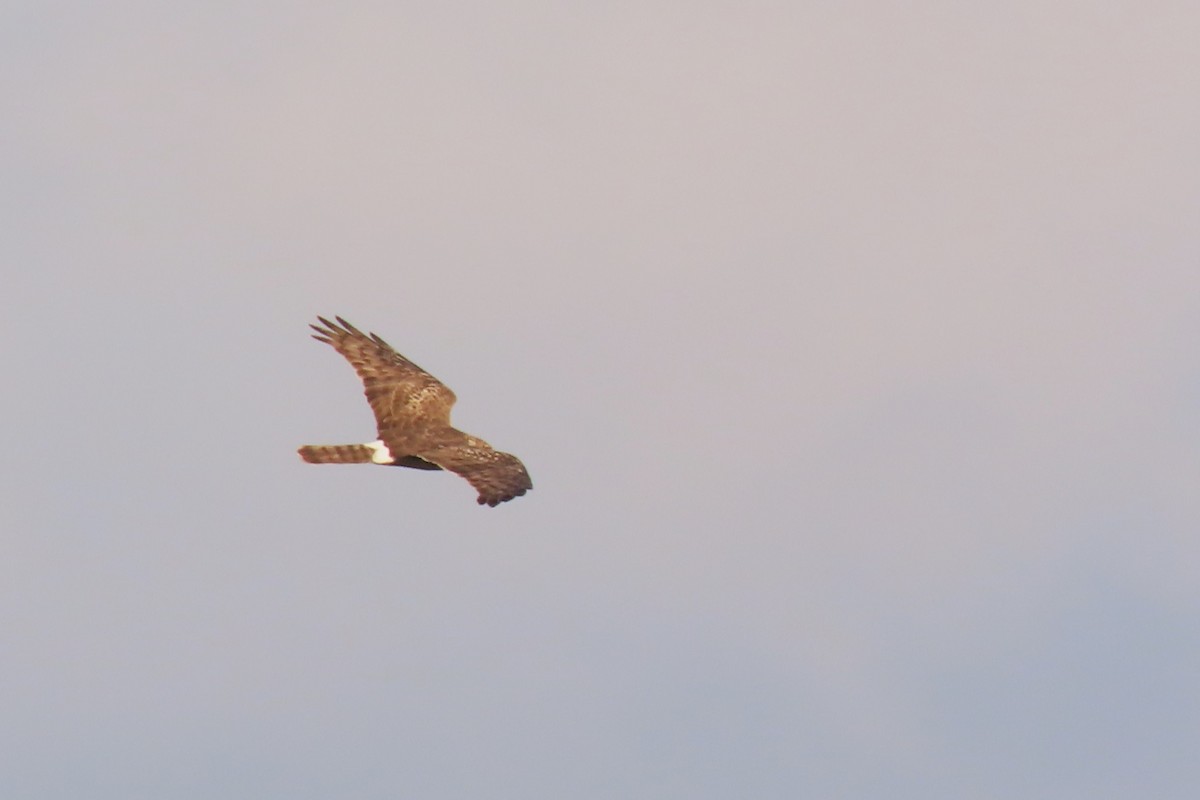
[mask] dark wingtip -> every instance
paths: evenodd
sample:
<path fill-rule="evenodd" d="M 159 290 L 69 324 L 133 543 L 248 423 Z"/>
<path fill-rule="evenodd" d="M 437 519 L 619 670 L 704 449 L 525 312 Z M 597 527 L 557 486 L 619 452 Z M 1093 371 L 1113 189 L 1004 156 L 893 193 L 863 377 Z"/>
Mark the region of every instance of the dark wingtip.
<path fill-rule="evenodd" d="M 479 495 L 476 502 L 481 505 L 486 505 L 490 507 L 495 507 L 500 504 L 524 495 L 528 489 L 524 488 L 506 495 L 488 497 L 484 495 Z"/>
<path fill-rule="evenodd" d="M 310 324 L 310 328 L 318 333 L 312 337 L 327 344 L 333 344 L 333 339 L 339 338 L 347 334 L 361 336 L 362 334 L 352 325 L 339 316 L 335 316 L 336 323 L 318 314 L 317 318 L 324 327 Z"/>
<path fill-rule="evenodd" d="M 340 316 L 336 316 L 335 318 L 345 332 L 358 337 L 364 337 L 363 333 L 352 324 Z"/>

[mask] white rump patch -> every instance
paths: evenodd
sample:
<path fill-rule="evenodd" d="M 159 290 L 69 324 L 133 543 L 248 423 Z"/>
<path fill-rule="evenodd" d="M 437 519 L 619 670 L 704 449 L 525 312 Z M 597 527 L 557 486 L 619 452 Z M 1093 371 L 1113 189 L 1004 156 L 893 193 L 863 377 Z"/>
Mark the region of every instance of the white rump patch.
<path fill-rule="evenodd" d="M 393 463 L 394 459 L 389 449 L 382 440 L 377 440 L 363 445 L 371 450 L 371 461 L 376 464 L 389 465 Z"/>

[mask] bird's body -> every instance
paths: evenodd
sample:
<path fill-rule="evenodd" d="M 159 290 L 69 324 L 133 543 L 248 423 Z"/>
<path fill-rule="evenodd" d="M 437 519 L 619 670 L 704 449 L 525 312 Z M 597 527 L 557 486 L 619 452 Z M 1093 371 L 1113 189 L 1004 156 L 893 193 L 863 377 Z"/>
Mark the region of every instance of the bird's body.
<path fill-rule="evenodd" d="M 454 393 L 437 379 L 400 354 L 376 334 L 364 334 L 339 316 L 335 323 L 318 316 L 323 327 L 311 326 L 317 333 L 312 337 L 333 347 L 350 362 L 364 384 L 366 397 L 376 417 L 378 438 L 371 443 L 343 445 L 309 445 L 299 448 L 299 454 L 308 463 L 368 463 L 428 470 L 449 470 L 467 479 L 479 493 L 478 503 L 493 506 L 526 493 L 533 485 L 521 461 L 510 454 L 494 450 L 488 443 L 450 426 L 450 410 L 456 399 Z"/>

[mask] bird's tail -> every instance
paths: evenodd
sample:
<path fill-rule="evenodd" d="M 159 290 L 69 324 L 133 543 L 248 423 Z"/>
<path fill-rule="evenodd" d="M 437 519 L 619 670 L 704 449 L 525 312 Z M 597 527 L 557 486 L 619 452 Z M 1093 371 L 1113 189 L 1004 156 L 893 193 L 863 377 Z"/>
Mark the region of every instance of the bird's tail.
<path fill-rule="evenodd" d="M 372 448 L 363 444 L 349 444 L 347 445 L 307 445 L 299 448 L 298 453 L 305 462 L 317 464 L 328 463 L 370 463 L 372 459 Z"/>

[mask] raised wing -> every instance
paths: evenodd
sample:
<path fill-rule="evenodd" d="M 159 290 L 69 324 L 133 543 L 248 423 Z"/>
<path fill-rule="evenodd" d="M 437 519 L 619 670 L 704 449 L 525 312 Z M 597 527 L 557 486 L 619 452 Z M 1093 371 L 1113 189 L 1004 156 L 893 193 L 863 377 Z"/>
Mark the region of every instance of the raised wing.
<path fill-rule="evenodd" d="M 513 455 L 495 450 L 485 443 L 472 437 L 464 437 L 464 442 L 432 446 L 417 453 L 420 458 L 459 475 L 467 480 L 479 493 L 477 503 L 493 507 L 501 503 L 522 495 L 532 488 L 532 482 L 522 462 Z"/>
<path fill-rule="evenodd" d="M 376 334 L 365 334 L 339 316 L 334 323 L 318 316 L 323 327 L 312 325 L 317 340 L 329 344 L 349 361 L 364 384 L 366 396 L 375 416 L 380 438 L 387 441 L 409 438 L 417 428 L 449 426 L 450 409 L 457 398 L 451 390 L 423 369 L 397 352 Z"/>

